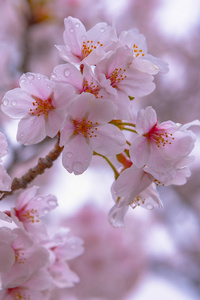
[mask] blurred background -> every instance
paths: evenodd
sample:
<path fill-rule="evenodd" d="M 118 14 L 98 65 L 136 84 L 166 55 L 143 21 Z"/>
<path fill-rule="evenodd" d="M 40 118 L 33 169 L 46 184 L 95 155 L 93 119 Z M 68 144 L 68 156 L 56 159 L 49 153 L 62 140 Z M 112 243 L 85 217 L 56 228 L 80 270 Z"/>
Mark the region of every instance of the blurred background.
<path fill-rule="evenodd" d="M 191 165 L 192 175 L 185 186 L 158 188 L 165 208 L 148 211 L 139 208 L 129 211 L 126 220 L 126 227 L 122 229 L 112 228 L 107 219 L 107 214 L 113 203 L 110 191 L 110 187 L 114 179 L 112 171 L 100 157 L 95 157 L 89 169 L 83 175 L 75 176 L 62 168 L 59 158 L 53 167 L 34 181 L 33 185 L 39 185 L 41 193 L 53 193 L 58 197 L 59 208 L 45 220 L 52 226 L 67 226 L 76 234 L 85 240 L 85 254 L 73 261 L 72 266 L 82 281 L 74 287 L 52 296 L 52 299 L 87 300 L 145 300 L 149 299 L 160 300 L 200 300 L 200 292 L 200 167 L 200 147 L 199 130 L 197 130 L 198 139 L 194 154 L 197 160 Z M 156 90 L 150 95 L 137 100 L 140 108 L 151 104 L 157 112 L 160 121 L 170 120 L 184 124 L 200 117 L 200 0 L 25 0 L 0 0 L 0 100 L 7 90 L 18 87 L 19 78 L 23 72 L 35 72 L 50 76 L 54 66 L 62 62 L 54 45 L 63 44 L 64 18 L 70 16 L 78 18 L 82 21 L 87 29 L 102 21 L 110 24 L 115 20 L 118 32 L 135 27 L 146 36 L 149 53 L 162 59 L 169 63 L 170 70 L 168 74 L 155 76 Z M 8 138 L 9 154 L 4 163 L 12 177 L 18 177 L 37 163 L 38 157 L 46 155 L 55 142 L 48 139 L 37 145 L 26 147 L 18 144 L 15 139 L 18 121 L 11 121 L 0 112 L 0 129 Z M 1 202 L 1 211 L 12 203 L 14 196 Z"/>

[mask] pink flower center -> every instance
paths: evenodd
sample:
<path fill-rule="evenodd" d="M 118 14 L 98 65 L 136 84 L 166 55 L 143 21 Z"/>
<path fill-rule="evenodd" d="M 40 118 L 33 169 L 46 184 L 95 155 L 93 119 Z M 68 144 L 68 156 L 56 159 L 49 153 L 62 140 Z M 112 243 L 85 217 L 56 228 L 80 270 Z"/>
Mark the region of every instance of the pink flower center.
<path fill-rule="evenodd" d="M 33 96 L 31 97 L 35 100 L 32 104 L 34 108 L 31 108 L 30 110 L 30 114 L 33 115 L 38 115 L 36 116 L 44 115 L 46 120 L 47 117 L 49 112 L 54 109 L 53 105 L 52 104 L 52 94 L 48 99 L 44 100 L 41 99 L 35 96 Z"/>
<path fill-rule="evenodd" d="M 33 209 L 28 210 L 24 210 L 24 209 L 21 211 L 17 211 L 16 209 L 16 215 L 19 219 L 20 220 L 23 222 L 37 223 L 41 220 L 39 220 L 39 215 L 37 210 L 32 208 Z"/>
<path fill-rule="evenodd" d="M 24 257 L 24 253 L 19 250 L 15 250 L 15 261 L 19 263 L 20 264 L 25 264 L 26 260 L 26 257 Z"/>
<path fill-rule="evenodd" d="M 83 59 L 89 55 L 93 50 L 103 46 L 103 44 L 98 41 L 98 42 L 94 44 L 94 42 L 92 41 L 87 40 L 87 42 L 83 41 L 82 48 L 82 55 L 81 59 Z"/>
<path fill-rule="evenodd" d="M 83 88 L 82 92 L 87 92 L 92 94 L 95 95 L 96 98 L 98 98 L 98 96 L 100 89 L 98 85 L 94 85 L 94 84 L 92 81 L 90 85 L 89 85 L 87 80 L 84 80 L 83 84 Z M 103 97 L 102 95 L 101 98 Z"/>
<path fill-rule="evenodd" d="M 73 120 L 74 126 L 75 126 L 74 135 L 79 134 L 83 135 L 86 138 L 90 137 L 88 138 L 96 137 L 95 131 L 97 131 L 97 129 L 96 125 L 98 125 L 98 122 L 92 123 L 94 122 L 89 121 L 84 118 L 80 121 L 76 120 L 78 119 Z"/>
<path fill-rule="evenodd" d="M 173 134 L 165 131 L 165 129 L 159 128 L 158 129 L 157 125 L 156 123 L 149 132 L 143 135 L 144 136 L 150 141 L 148 142 L 154 142 L 159 149 L 160 146 L 164 146 L 163 147 L 167 144 L 172 144 L 172 140 L 174 140 Z"/>
<path fill-rule="evenodd" d="M 135 43 L 133 46 L 133 50 L 135 54 L 136 57 L 140 56 L 144 57 L 145 55 L 143 52 L 143 50 L 138 48 L 138 47 Z"/>
<path fill-rule="evenodd" d="M 119 68 L 121 69 L 115 68 L 111 75 L 106 77 L 108 78 L 106 79 L 110 79 L 111 83 L 111 86 L 114 88 L 116 88 L 120 82 L 124 80 L 126 78 L 127 78 L 126 74 L 124 77 L 124 71 L 125 73 L 126 69 Z"/>

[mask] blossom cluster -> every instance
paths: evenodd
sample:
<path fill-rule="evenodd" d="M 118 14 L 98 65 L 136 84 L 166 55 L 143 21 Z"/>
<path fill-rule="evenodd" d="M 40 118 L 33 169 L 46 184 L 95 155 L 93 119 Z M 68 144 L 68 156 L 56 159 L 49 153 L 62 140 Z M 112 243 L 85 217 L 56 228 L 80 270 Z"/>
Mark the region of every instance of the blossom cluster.
<path fill-rule="evenodd" d="M 49 296 L 53 290 L 72 286 L 79 281 L 79 277 L 70 268 L 67 261 L 71 260 L 83 253 L 83 240 L 73 235 L 72 236 L 68 228 L 64 228 L 53 234 L 49 234 L 45 225 L 41 217 L 48 214 L 51 210 L 57 207 L 57 200 L 55 196 L 51 195 L 43 196 L 37 194 L 38 187 L 34 186 L 19 194 L 14 205 L 9 211 L 5 211 L 0 218 L 11 223 L 11 227 L 1 226 L 0 231 L 0 270 L 1 286 L 0 299 L 10 300 L 11 299 L 49 299 Z"/>
<path fill-rule="evenodd" d="M 114 25 L 99 23 L 87 31 L 82 23 L 76 18 L 69 17 L 65 19 L 64 44 L 56 46 L 64 63 L 56 66 L 49 78 L 41 74 L 27 73 L 22 75 L 19 82 L 20 87 L 7 92 L 3 98 L 1 108 L 4 113 L 13 118 L 21 119 L 18 126 L 17 141 L 25 145 L 32 145 L 40 142 L 47 136 L 53 139 L 58 133 L 60 137 L 60 147 L 63 147 L 62 160 L 63 166 L 67 171 L 76 175 L 81 174 L 89 167 L 93 155 L 98 155 L 106 159 L 112 167 L 115 173 L 115 180 L 111 189 L 115 204 L 109 213 L 109 220 L 113 226 L 123 226 L 125 214 L 129 206 L 133 207 L 140 206 L 149 209 L 163 206 L 155 186 L 160 185 L 183 185 L 190 174 L 189 165 L 193 159 L 190 155 L 194 146 L 196 137 L 190 127 L 200 125 L 197 120 L 184 125 L 178 124 L 171 121 L 166 121 L 159 124 L 155 110 L 150 106 L 137 111 L 134 102 L 135 97 L 147 96 L 155 90 L 154 75 L 160 72 L 166 73 L 169 65 L 160 59 L 149 54 L 144 36 L 135 29 L 123 31 L 118 36 Z M 121 166 L 117 171 L 112 162 L 116 156 Z"/>

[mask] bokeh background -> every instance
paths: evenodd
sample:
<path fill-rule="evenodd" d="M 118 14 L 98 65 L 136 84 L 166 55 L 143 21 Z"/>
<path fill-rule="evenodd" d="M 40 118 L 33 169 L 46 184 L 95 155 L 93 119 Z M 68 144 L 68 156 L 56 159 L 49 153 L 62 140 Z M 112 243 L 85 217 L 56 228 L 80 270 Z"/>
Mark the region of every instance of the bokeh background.
<path fill-rule="evenodd" d="M 197 128 L 196 132 L 198 137 L 194 154 L 197 160 L 191 165 L 192 175 L 185 186 L 158 188 L 165 208 L 151 211 L 146 211 L 139 208 L 129 211 L 126 220 L 126 227 L 122 229 L 112 228 L 107 219 L 107 213 L 113 204 L 110 189 L 113 179 L 112 171 L 98 156 L 93 159 L 91 166 L 83 175 L 75 176 L 62 168 L 60 160 L 56 161 L 52 169 L 48 170 L 32 183 L 40 186 L 40 192 L 54 193 L 58 198 L 59 208 L 46 219 L 50 226 L 66 226 L 85 240 L 85 254 L 72 263 L 72 268 L 79 274 L 81 282 L 74 287 L 53 295 L 51 299 L 88 300 L 145 300 L 149 299 L 160 300 L 200 300 L 200 151 L 200 132 Z M 50 76 L 54 66 L 62 62 L 54 45 L 63 43 L 64 18 L 70 16 L 79 18 L 88 30 L 98 22 L 116 23 L 117 32 L 135 27 L 146 36 L 149 53 L 159 57 L 169 63 L 170 70 L 168 74 L 156 76 L 155 80 L 157 88 L 151 95 L 136 100 L 140 108 L 151 104 L 157 112 L 160 121 L 171 120 L 175 122 L 184 123 L 200 118 L 200 0 L 26 0 L 0 0 L 0 100 L 7 90 L 17 87 L 20 75 L 25 72 L 35 72 Z M 15 139 L 18 121 L 11 121 L 0 112 L 0 130 L 8 137 L 9 147 L 9 154 L 4 163 L 12 177 L 19 177 L 28 169 L 37 163 L 38 157 L 46 155 L 55 142 L 48 139 L 37 145 L 26 147 L 18 144 Z M 14 199 L 14 196 L 1 201 L 1 210 L 10 205 Z"/>

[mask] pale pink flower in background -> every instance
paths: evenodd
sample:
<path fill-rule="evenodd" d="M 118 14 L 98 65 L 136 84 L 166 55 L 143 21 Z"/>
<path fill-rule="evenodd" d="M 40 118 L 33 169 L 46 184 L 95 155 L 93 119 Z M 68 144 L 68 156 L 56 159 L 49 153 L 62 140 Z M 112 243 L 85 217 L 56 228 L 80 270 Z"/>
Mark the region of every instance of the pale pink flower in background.
<path fill-rule="evenodd" d="M 153 75 L 158 73 L 159 71 L 164 73 L 168 72 L 168 64 L 160 59 L 148 54 L 147 49 L 146 40 L 144 35 L 139 33 L 138 30 L 133 28 L 127 31 L 122 31 L 119 37 L 119 40 L 120 44 L 128 46 L 131 49 L 133 49 L 134 55 L 134 59 L 132 63 L 132 66 L 140 71 L 151 74 Z"/>
<path fill-rule="evenodd" d="M 32 73 L 26 73 L 21 76 L 20 81 L 20 88 L 16 88 L 7 92 L 3 98 L 1 108 L 4 113 L 13 118 L 21 118 L 18 126 L 17 141 L 25 145 L 35 144 L 43 140 L 47 136 L 54 138 L 62 126 L 66 116 L 66 109 L 72 100 L 74 91 L 71 85 L 61 85 L 50 80 L 44 75 Z"/>
<path fill-rule="evenodd" d="M 0 166 L 0 190 L 3 191 L 10 191 L 11 187 L 11 179 L 9 175 L 8 175 L 6 170 L 1 164 Z M 1 158 L 4 156 L 8 153 L 7 149 L 8 145 L 7 141 L 3 133 L 0 132 L 0 162 L 2 162 Z"/>
<path fill-rule="evenodd" d="M 83 245 L 83 240 L 77 237 L 70 234 L 70 230 L 66 228 L 62 228 L 50 238 L 41 242 L 42 245 L 48 250 L 50 259 L 49 258 L 49 263 L 48 270 L 54 284 L 56 286 L 60 288 L 70 287 L 74 286 L 75 283 L 79 282 L 79 278 L 77 274 L 71 270 L 67 262 L 83 254 L 84 250 Z"/>
<path fill-rule="evenodd" d="M 43 247 L 34 242 L 30 236 L 24 230 L 17 228 L 12 230 L 5 227 L 0 227 L 0 251 L 1 256 L 0 263 L 1 283 L 3 288 L 13 288 L 22 285 L 36 272 L 37 272 L 46 265 L 47 265 L 49 256 L 48 251 Z"/>
<path fill-rule="evenodd" d="M 85 63 L 81 65 L 82 67 L 82 73 L 77 67 L 72 64 L 68 63 L 64 64 L 62 64 L 55 67 L 52 74 L 51 79 L 57 82 L 71 84 L 74 88 L 77 94 L 80 94 L 84 92 L 94 94 L 96 98 L 108 98 L 109 94 L 105 91 L 105 89 L 101 87 L 99 82 L 94 73 L 92 70 L 91 66 L 90 66 L 86 64 Z"/>
<path fill-rule="evenodd" d="M 200 122 L 193 122 L 182 126 L 171 121 L 168 121 L 158 124 L 155 110 L 151 106 L 140 110 L 137 117 L 135 129 L 139 135 L 134 135 L 134 139 L 130 148 L 130 156 L 133 163 L 139 168 L 144 167 L 144 170 L 152 174 L 157 179 L 161 181 L 166 181 L 171 180 L 179 165 L 183 167 L 183 163 L 194 147 L 196 136 L 192 131 L 187 129 L 191 126 L 200 124 Z M 159 174 L 162 174 L 162 178 L 159 178 Z"/>
<path fill-rule="evenodd" d="M 58 45 L 56 46 L 60 53 L 61 58 L 68 62 L 80 64 L 86 62 L 90 65 L 95 65 L 117 39 L 115 29 L 106 23 L 98 23 L 93 27 L 90 30 L 86 31 L 85 26 L 77 18 L 69 17 L 64 19 L 65 26 L 65 30 L 63 36 L 65 45 Z"/>
<path fill-rule="evenodd" d="M 89 93 L 83 93 L 75 98 L 68 110 L 68 116 L 64 127 L 61 131 L 60 140 L 60 145 L 64 147 L 62 158 L 63 166 L 71 173 L 80 174 L 84 172 L 88 167 L 92 158 L 93 152 L 94 151 L 103 155 L 114 155 L 123 151 L 125 143 L 125 139 L 124 136 L 118 128 L 111 124 L 107 124 L 115 117 L 116 107 L 113 102 L 103 99 L 100 100 L 96 99 L 94 95 Z"/>
<path fill-rule="evenodd" d="M 71 228 L 73 232 L 84 240 L 85 250 L 84 254 L 75 260 L 69 262 L 70 265 L 80 277 L 80 283 L 69 289 L 55 291 L 52 295 L 52 300 L 56 299 L 56 295 L 61 295 L 61 299 L 80 299 L 89 300 L 94 299 L 119 300 L 124 299 L 131 289 L 135 288 L 146 267 L 146 257 L 143 246 L 143 231 L 142 226 L 138 226 L 141 220 L 130 220 L 129 225 L 125 230 L 120 229 L 116 230 L 107 222 L 107 212 L 96 206 L 88 204 L 83 207 L 74 215 L 63 220 L 62 225 L 65 224 Z"/>
<path fill-rule="evenodd" d="M 36 185 L 22 192 L 16 199 L 15 207 L 11 208 L 11 216 L 13 220 L 17 225 L 19 227 L 26 230 L 33 235 L 35 239 L 43 238 L 47 236 L 46 228 L 44 224 L 41 222 L 40 218 L 45 215 L 49 213 L 51 210 L 56 208 L 58 204 L 57 203 L 57 198 L 53 195 L 41 196 L 43 195 L 36 195 L 38 188 Z"/>

